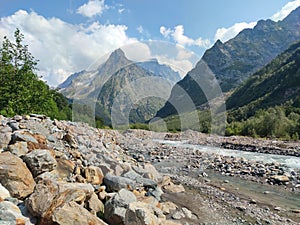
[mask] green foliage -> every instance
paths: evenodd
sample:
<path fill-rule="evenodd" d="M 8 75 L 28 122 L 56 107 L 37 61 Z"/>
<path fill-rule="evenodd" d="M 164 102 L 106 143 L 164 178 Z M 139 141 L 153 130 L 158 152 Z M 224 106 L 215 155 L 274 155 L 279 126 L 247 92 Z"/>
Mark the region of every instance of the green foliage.
<path fill-rule="evenodd" d="M 38 113 L 47 115 L 53 118 L 64 119 L 70 118 L 71 113 L 71 109 L 68 103 L 62 95 L 56 91 L 50 89 L 48 85 L 41 81 L 35 72 L 36 68 L 37 62 L 28 50 L 28 46 L 22 44 L 24 37 L 18 28 L 14 33 L 15 43 L 12 42 L 5 36 L 0 51 L 0 113 L 5 116 L 12 116 L 16 114 L 22 115 L 32 113 Z"/>
<path fill-rule="evenodd" d="M 258 137 L 279 138 L 287 140 L 291 139 L 294 140 L 298 140 L 300 132 L 300 114 L 294 112 L 290 112 L 291 108 L 288 106 L 275 106 L 277 107 L 272 107 L 266 110 L 260 110 L 256 112 L 254 116 L 249 118 L 245 121 L 238 122 L 234 121 L 229 124 L 226 129 L 226 135 L 240 135 L 247 136 Z M 295 111 L 299 111 L 296 108 Z"/>

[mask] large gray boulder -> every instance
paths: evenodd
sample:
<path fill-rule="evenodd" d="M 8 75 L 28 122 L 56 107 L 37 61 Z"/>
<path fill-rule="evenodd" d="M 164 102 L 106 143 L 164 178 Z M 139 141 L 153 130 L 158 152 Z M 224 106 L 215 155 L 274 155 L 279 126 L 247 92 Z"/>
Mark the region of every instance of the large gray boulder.
<path fill-rule="evenodd" d="M 137 184 L 137 186 L 141 186 L 147 188 L 151 188 L 155 189 L 157 186 L 157 182 L 154 181 L 150 179 L 145 178 L 140 175 L 132 170 L 129 171 L 122 175 L 123 177 L 128 178 L 135 181 Z"/>
<path fill-rule="evenodd" d="M 55 158 L 54 158 L 49 150 L 35 150 L 25 155 L 23 159 L 27 166 L 29 168 L 33 175 L 35 177 L 45 172 L 49 172 L 55 169 L 57 165 Z"/>
<path fill-rule="evenodd" d="M 107 201 L 105 205 L 104 216 L 107 221 L 109 224 L 120 225 L 125 224 L 125 217 L 126 211 L 130 203 L 138 201 L 135 195 L 131 192 L 125 189 L 121 189 L 119 192 L 108 201 Z"/>
<path fill-rule="evenodd" d="M 114 175 L 108 173 L 104 178 L 103 182 L 105 186 L 106 186 L 108 191 L 115 192 L 113 191 L 118 191 L 124 188 L 127 189 L 135 189 L 136 185 L 136 183 L 135 181 L 128 178 L 118 176 L 114 176 Z"/>

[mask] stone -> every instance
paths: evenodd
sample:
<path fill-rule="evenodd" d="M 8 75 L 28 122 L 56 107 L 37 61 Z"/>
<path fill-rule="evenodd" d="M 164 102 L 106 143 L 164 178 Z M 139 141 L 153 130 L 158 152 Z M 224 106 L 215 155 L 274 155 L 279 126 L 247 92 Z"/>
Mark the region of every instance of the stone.
<path fill-rule="evenodd" d="M 136 196 L 131 192 L 125 189 L 121 189 L 120 191 L 105 203 L 105 205 L 104 216 L 108 223 L 111 224 L 125 224 L 125 217 L 126 211 L 130 203 L 135 202 L 137 201 Z"/>
<path fill-rule="evenodd" d="M 27 147 L 27 142 L 15 142 L 17 143 L 8 146 L 7 150 L 11 152 L 13 154 L 19 157 L 22 156 L 26 155 L 28 152 L 29 151 Z"/>
<path fill-rule="evenodd" d="M 15 143 L 18 141 L 22 141 L 35 143 L 38 144 L 38 141 L 31 135 L 18 132 L 14 132 L 12 135 L 12 142 Z"/>
<path fill-rule="evenodd" d="M 145 177 L 153 180 L 157 182 L 162 178 L 161 174 L 159 173 L 153 165 L 149 163 L 145 163 L 143 166 L 144 171 L 146 172 L 144 176 L 147 176 Z"/>
<path fill-rule="evenodd" d="M 35 186 L 35 182 L 33 178 L 31 173 L 24 162 L 19 158 L 15 156 L 9 152 L 4 152 L 0 154 L 0 179 L 1 183 L 10 193 L 12 197 L 19 198 L 24 198 L 31 194 L 33 191 Z"/>
<path fill-rule="evenodd" d="M 91 199 L 93 194 L 94 194 L 94 190 L 91 184 L 68 183 L 51 180 L 41 180 L 36 186 L 34 191 L 29 198 L 27 198 L 25 202 L 26 206 L 31 214 L 39 218 L 41 224 L 51 224 L 53 221 L 52 215 L 57 208 L 60 208 L 66 204 L 72 202 L 80 204 L 88 204 L 87 202 Z"/>
<path fill-rule="evenodd" d="M 95 193 L 92 193 L 92 194 L 89 200 L 88 198 L 86 202 L 87 207 L 92 214 L 96 215 L 100 212 L 102 214 L 104 214 L 104 204 L 100 201 Z"/>
<path fill-rule="evenodd" d="M 17 206 L 12 203 L 8 201 L 3 201 L 1 202 L 0 203 L 0 224 L 7 225 L 5 224 L 10 225 L 14 224 L 19 225 L 32 225 L 29 218 L 23 216 L 20 210 Z"/>
<path fill-rule="evenodd" d="M 86 168 L 85 169 L 85 177 L 87 182 L 92 184 L 95 185 L 102 184 L 104 176 L 100 168 L 95 166 L 90 166 Z"/>
<path fill-rule="evenodd" d="M 188 209 L 184 207 L 182 209 L 183 214 L 184 212 L 185 217 L 186 217 L 190 219 L 192 218 L 193 213 Z"/>
<path fill-rule="evenodd" d="M 272 180 L 277 183 L 284 183 L 289 182 L 289 177 L 284 175 L 274 175 L 276 176 L 272 176 L 271 179 Z"/>
<path fill-rule="evenodd" d="M 57 165 L 57 163 L 55 159 L 49 150 L 35 150 L 31 152 L 25 155 L 25 156 L 23 159 L 27 166 L 29 168 L 33 175 L 35 177 L 45 172 L 49 172 L 55 169 Z"/>
<path fill-rule="evenodd" d="M 107 225 L 107 224 L 96 216 L 90 213 L 88 210 L 74 202 L 69 202 L 58 208 L 53 212 L 52 218 L 52 222 L 59 225 L 67 225 L 65 224 L 72 225 Z"/>
<path fill-rule="evenodd" d="M 155 197 L 159 202 L 161 199 L 161 197 L 163 193 L 162 189 L 159 187 L 154 188 L 156 189 L 150 189 L 147 194 L 152 196 Z"/>
<path fill-rule="evenodd" d="M 129 171 L 122 175 L 122 177 L 128 178 L 135 181 L 138 186 L 141 186 L 147 188 L 151 188 L 155 189 L 157 186 L 157 182 L 154 181 L 150 179 L 145 178 L 140 175 L 132 170 Z"/>
<path fill-rule="evenodd" d="M 131 190 L 135 189 L 136 185 L 135 181 L 132 180 L 128 178 L 118 176 L 114 176 L 114 175 L 108 173 L 104 178 L 103 182 L 105 186 L 106 186 L 108 191 L 118 191 L 124 188 L 126 189 L 130 189 Z"/>
<path fill-rule="evenodd" d="M 183 186 L 181 184 L 177 185 L 176 185 L 171 182 L 169 185 L 167 185 L 163 186 L 164 189 L 169 191 L 175 193 L 185 192 L 185 190 Z"/>
<path fill-rule="evenodd" d="M 169 214 L 173 211 L 175 211 L 178 207 L 177 205 L 172 202 L 168 201 L 166 202 L 160 203 L 158 207 L 161 209 L 164 214 Z"/>
<path fill-rule="evenodd" d="M 6 148 L 10 142 L 11 140 L 11 135 L 12 129 L 9 127 L 7 126 L 3 126 L 5 127 L 0 127 L 0 149 L 6 149 Z"/>
<path fill-rule="evenodd" d="M 3 186 L 2 185 L 0 182 L 0 201 L 2 201 L 7 198 L 11 197 L 9 191 Z"/>
<path fill-rule="evenodd" d="M 125 221 L 125 225 L 141 225 L 139 224 L 147 225 L 151 225 L 158 224 L 158 218 L 154 215 L 154 211 L 152 207 L 145 203 L 141 202 L 132 202 L 131 204 L 130 202 L 128 209 L 126 210 Z"/>
<path fill-rule="evenodd" d="M 180 210 L 175 212 L 174 212 L 172 216 L 172 219 L 177 220 L 181 220 L 179 219 L 185 218 L 185 214 Z"/>

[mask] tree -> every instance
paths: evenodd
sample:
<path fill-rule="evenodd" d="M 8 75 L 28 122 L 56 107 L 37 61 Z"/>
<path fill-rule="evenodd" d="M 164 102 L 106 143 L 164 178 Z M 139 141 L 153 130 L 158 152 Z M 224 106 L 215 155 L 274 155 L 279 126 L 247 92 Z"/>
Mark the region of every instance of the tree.
<path fill-rule="evenodd" d="M 14 34 L 15 42 L 12 42 L 5 36 L 0 51 L 0 113 L 6 116 L 12 116 L 16 114 L 41 113 L 53 117 L 61 117 L 60 111 L 70 111 L 69 105 L 65 102 L 61 103 L 61 96 L 54 91 L 50 89 L 48 85 L 39 78 L 36 72 L 36 67 L 38 60 L 36 60 L 28 50 L 28 46 L 23 44 L 24 35 L 17 28 Z M 69 113 L 64 113 L 63 119 L 67 119 L 66 117 Z M 60 101 L 60 105 L 59 108 L 56 100 Z"/>

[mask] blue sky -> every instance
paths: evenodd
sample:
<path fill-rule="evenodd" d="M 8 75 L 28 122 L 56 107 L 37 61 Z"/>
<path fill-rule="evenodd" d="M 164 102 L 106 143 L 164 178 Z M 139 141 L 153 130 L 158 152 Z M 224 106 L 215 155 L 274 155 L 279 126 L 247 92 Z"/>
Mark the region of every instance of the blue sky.
<path fill-rule="evenodd" d="M 287 0 L 253 0 L 249 1 L 235 0 L 222 1 L 218 0 L 125 0 L 121 1 L 113 0 L 55 0 L 51 1 L 41 0 L 0 0 L 0 35 L 1 41 L 4 35 L 11 37 L 16 27 L 20 28 L 25 37 L 25 42 L 29 45 L 29 49 L 39 61 L 39 72 L 50 85 L 56 85 L 61 82 L 70 74 L 87 68 L 96 59 L 120 47 L 134 44 L 141 47 L 140 51 L 132 51 L 127 55 L 132 58 L 139 57 L 154 56 L 148 48 L 142 43 L 151 40 L 173 43 L 176 49 L 179 44 L 182 50 L 187 51 L 176 55 L 172 62 L 183 68 L 187 71 L 192 68 L 195 62 L 189 58 L 191 52 L 196 54 L 199 58 L 207 48 L 211 47 L 216 40 L 220 39 L 224 42 L 233 37 L 244 28 L 253 28 L 258 20 L 265 19 L 281 20 L 292 10 L 300 5 L 300 0 L 291 1 Z M 161 62 L 165 62 L 167 57 L 160 55 Z"/>

